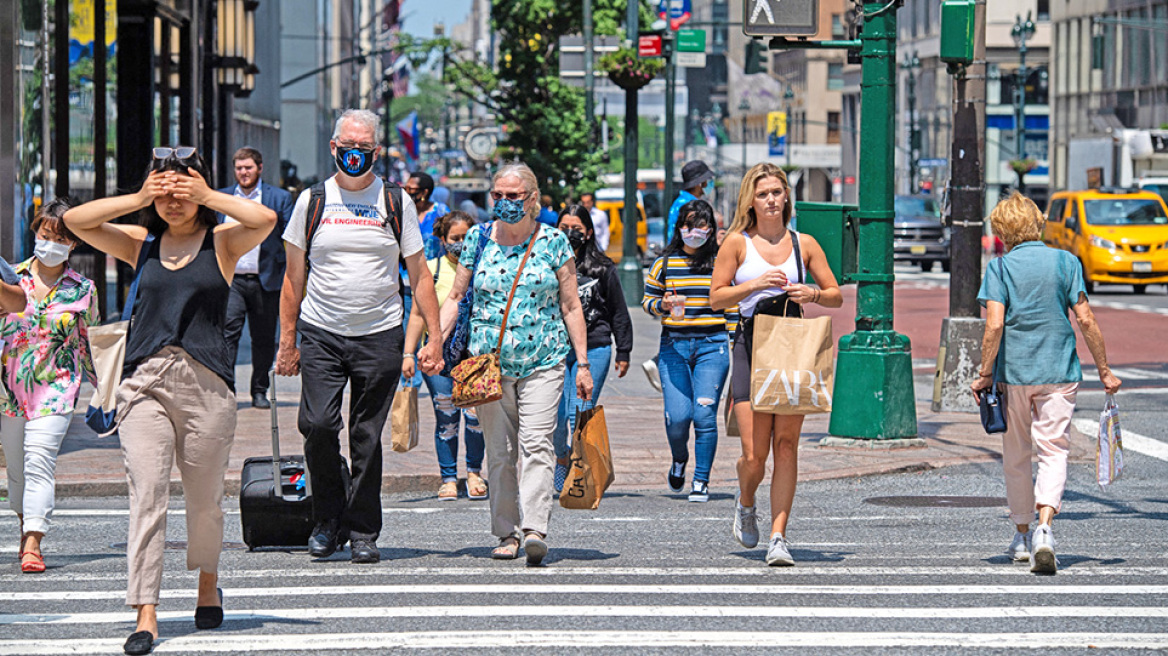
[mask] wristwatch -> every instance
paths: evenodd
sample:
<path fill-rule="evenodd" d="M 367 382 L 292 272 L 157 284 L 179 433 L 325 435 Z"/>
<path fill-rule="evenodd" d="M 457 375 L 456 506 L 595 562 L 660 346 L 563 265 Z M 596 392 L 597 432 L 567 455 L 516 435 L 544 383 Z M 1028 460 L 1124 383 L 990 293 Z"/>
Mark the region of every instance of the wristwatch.
<path fill-rule="evenodd" d="M 587 361 L 577 361 L 577 364 L 578 368 L 581 367 L 588 368 L 590 363 Z"/>

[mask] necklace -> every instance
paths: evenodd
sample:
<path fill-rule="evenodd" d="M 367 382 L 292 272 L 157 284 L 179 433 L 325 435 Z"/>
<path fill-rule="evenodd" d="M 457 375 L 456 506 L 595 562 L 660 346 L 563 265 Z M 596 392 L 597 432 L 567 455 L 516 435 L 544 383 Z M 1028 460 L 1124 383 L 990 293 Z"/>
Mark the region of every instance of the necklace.
<path fill-rule="evenodd" d="M 775 239 L 771 239 L 761 233 L 762 232 L 757 232 L 757 236 L 761 238 L 773 247 L 781 243 L 783 239 L 787 236 L 788 230 L 784 228 L 783 232 Z"/>

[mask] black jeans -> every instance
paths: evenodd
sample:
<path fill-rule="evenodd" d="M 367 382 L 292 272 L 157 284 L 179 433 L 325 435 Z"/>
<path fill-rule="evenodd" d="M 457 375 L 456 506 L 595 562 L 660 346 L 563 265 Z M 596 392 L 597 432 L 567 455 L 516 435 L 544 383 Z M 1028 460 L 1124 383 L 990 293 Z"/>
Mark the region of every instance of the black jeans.
<path fill-rule="evenodd" d="M 264 291 L 256 274 L 236 274 L 231 287 L 224 326 L 224 335 L 230 349 L 232 364 L 236 361 L 245 318 L 248 322 L 252 354 L 252 371 L 250 385 L 250 394 L 266 393 L 270 384 L 270 371 L 275 357 L 279 311 L 280 291 Z"/>
<path fill-rule="evenodd" d="M 344 337 L 300 321 L 298 325 L 300 335 L 301 401 L 297 426 L 306 439 L 305 452 L 313 490 L 313 515 L 317 523 L 336 518 L 352 538 L 376 540 L 383 524 L 380 495 L 383 469 L 381 436 L 400 377 L 405 334 L 400 326 L 382 332 L 356 337 Z M 351 461 L 351 486 L 345 491 L 342 480 L 339 435 L 342 428 L 341 404 L 346 383 L 350 384 L 349 424 L 349 442 Z"/>

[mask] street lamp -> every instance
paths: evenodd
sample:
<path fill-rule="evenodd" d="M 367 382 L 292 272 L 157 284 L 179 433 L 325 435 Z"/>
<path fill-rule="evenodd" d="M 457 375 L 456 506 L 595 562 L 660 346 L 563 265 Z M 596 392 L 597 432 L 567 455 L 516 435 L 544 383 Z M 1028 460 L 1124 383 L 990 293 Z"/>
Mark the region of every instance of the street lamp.
<path fill-rule="evenodd" d="M 915 113 L 915 71 L 920 68 L 920 62 L 916 50 L 910 55 L 906 53 L 900 68 L 907 71 L 908 80 L 907 97 L 908 112 L 906 122 L 909 139 L 908 149 L 909 193 L 913 194 L 917 192 L 917 164 L 920 146 L 920 138 Z"/>
<path fill-rule="evenodd" d="M 742 115 L 742 159 L 744 172 L 748 170 L 749 166 L 747 156 L 747 113 L 752 107 L 744 95 L 738 107 Z"/>
<path fill-rule="evenodd" d="M 1019 48 L 1020 60 L 1020 66 L 1014 90 L 1015 118 L 1015 136 L 1016 148 L 1019 164 L 1015 168 L 1018 178 L 1018 192 L 1025 195 L 1024 175 L 1026 171 L 1023 163 L 1026 159 L 1025 132 L 1025 113 L 1027 69 L 1026 65 L 1027 41 L 1034 33 L 1036 28 L 1031 19 L 1029 10 L 1024 21 L 1020 15 L 1016 15 L 1016 21 L 1011 30 L 1011 36 Z"/>

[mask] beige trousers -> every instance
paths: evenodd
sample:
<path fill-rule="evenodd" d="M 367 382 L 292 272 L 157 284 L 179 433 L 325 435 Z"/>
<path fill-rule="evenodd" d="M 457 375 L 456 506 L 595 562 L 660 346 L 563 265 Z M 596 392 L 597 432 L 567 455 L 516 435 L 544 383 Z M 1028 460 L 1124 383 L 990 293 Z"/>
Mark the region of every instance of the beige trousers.
<path fill-rule="evenodd" d="M 552 439 L 563 389 L 565 364 L 561 364 L 519 379 L 504 376 L 501 380 L 503 399 L 478 407 L 478 417 L 486 442 L 492 533 L 497 537 L 519 536 L 524 531 L 533 531 L 546 535 L 551 514 L 555 453 Z"/>
<path fill-rule="evenodd" d="M 1034 522 L 1036 507 L 1049 506 L 1057 513 L 1060 509 L 1067 478 L 1067 463 L 1070 451 L 1069 430 L 1077 395 L 1078 383 L 1036 385 L 1006 385 L 1007 430 L 1003 435 L 1003 462 L 1008 504 L 1012 523 L 1019 525 Z M 1037 454 L 1038 464 L 1036 475 L 1032 475 L 1032 443 Z"/>
<path fill-rule="evenodd" d="M 119 433 L 128 480 L 130 507 L 128 547 L 128 587 L 126 601 L 127 605 L 158 604 L 162 576 L 171 470 L 177 460 L 184 492 L 187 533 L 187 569 L 215 573 L 222 548 L 224 480 L 236 425 L 236 400 L 225 382 L 179 347 L 166 347 L 139 365 L 134 373 L 122 382 L 118 390 Z"/>

